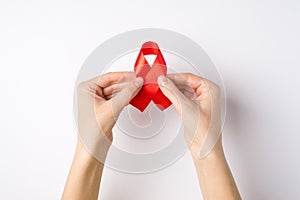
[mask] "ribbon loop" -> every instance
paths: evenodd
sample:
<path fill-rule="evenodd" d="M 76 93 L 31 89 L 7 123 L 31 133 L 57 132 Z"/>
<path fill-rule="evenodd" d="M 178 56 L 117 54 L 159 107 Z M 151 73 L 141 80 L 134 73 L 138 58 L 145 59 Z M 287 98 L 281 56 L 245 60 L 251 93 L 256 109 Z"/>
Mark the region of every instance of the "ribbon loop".
<path fill-rule="evenodd" d="M 137 77 L 142 77 L 144 80 L 144 84 L 139 92 L 130 102 L 130 104 L 137 108 L 142 112 L 144 111 L 151 101 L 152 101 L 157 105 L 160 110 L 164 110 L 172 104 L 170 100 L 163 94 L 158 85 L 157 80 L 159 76 L 163 75 L 165 76 L 167 72 L 167 68 L 166 63 L 160 50 L 157 44 L 154 42 L 149 41 L 144 43 L 138 55 L 134 68 L 135 73 Z M 155 55 L 157 56 L 151 68 L 144 55 Z"/>

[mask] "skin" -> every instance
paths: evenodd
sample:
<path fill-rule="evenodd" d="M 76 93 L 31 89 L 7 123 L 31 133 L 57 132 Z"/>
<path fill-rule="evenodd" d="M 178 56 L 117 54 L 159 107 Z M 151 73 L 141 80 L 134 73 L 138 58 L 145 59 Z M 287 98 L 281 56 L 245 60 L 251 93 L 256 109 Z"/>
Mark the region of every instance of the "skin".
<path fill-rule="evenodd" d="M 184 73 L 180 74 L 172 74 L 165 77 L 158 77 L 158 83 L 163 93 L 168 97 L 175 107 L 182 119 L 185 131 L 185 135 L 194 163 L 197 173 L 201 190 L 205 200 L 239 200 L 241 198 L 225 157 L 222 144 L 220 116 L 220 88 L 215 84 L 210 81 L 189 73 Z M 102 135 L 108 138 L 112 142 L 112 129 L 118 116 L 122 110 L 139 91 L 143 83 L 140 79 L 136 79 L 133 73 L 123 72 L 117 72 L 115 73 L 109 73 L 85 82 L 78 87 L 79 109 L 78 123 L 80 135 L 92 132 L 95 134 Z M 96 159 L 85 148 L 82 141 L 79 136 L 72 165 L 67 179 L 62 198 L 64 200 L 69 200 L 98 199 L 99 188 L 104 165 Z M 95 121 L 102 129 L 90 129 L 89 120 L 83 120 L 87 117 L 91 119 L 96 117 Z M 109 145 L 104 147 L 98 146 L 96 148 L 102 148 L 102 154 L 105 158 Z M 111 102 L 116 102 L 117 108 L 112 109 Z M 92 108 L 91 104 L 95 105 L 92 113 L 86 108 Z"/>
<path fill-rule="evenodd" d="M 140 78 L 136 79 L 134 73 L 118 72 L 114 73 L 108 73 L 84 82 L 80 83 L 77 89 L 78 93 L 78 123 L 79 135 L 72 165 L 66 183 L 62 197 L 63 200 L 90 200 L 97 199 L 98 197 L 100 183 L 104 165 L 93 157 L 91 153 L 86 150 L 81 139 L 82 137 L 86 142 L 91 140 L 86 139 L 86 138 L 97 135 L 96 142 L 89 146 L 90 149 L 101 149 L 96 153 L 100 154 L 105 159 L 108 150 L 113 139 L 112 134 L 112 129 L 115 123 L 115 120 L 122 110 L 139 91 L 143 83 L 143 79 Z M 110 143 L 105 143 L 103 142 L 107 137 Z M 112 105 L 114 105 L 114 110 L 112 110 Z"/>

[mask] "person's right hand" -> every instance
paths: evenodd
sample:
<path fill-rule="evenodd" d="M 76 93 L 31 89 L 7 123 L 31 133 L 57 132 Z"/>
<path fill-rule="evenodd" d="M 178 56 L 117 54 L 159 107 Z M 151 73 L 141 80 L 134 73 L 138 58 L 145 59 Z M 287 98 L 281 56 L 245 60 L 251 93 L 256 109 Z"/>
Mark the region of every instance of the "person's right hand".
<path fill-rule="evenodd" d="M 127 106 L 132 98 L 139 92 L 143 84 L 143 79 L 135 77 L 134 73 L 130 72 L 110 72 L 80 83 L 78 87 L 78 130 L 82 145 L 84 145 L 90 154 L 91 154 L 100 161 L 104 161 L 109 148 L 113 139 L 112 130 L 119 115 L 125 106 Z"/>
<path fill-rule="evenodd" d="M 217 142 L 221 133 L 221 119 L 220 96 L 220 87 L 210 81 L 190 73 L 180 73 L 178 74 L 168 74 L 167 77 L 161 75 L 158 79 L 158 82 L 163 93 L 174 105 L 177 111 L 181 116 L 184 127 L 186 139 L 192 154 L 200 158 L 205 157 L 213 149 Z M 217 145 L 222 144 L 219 141 Z"/>

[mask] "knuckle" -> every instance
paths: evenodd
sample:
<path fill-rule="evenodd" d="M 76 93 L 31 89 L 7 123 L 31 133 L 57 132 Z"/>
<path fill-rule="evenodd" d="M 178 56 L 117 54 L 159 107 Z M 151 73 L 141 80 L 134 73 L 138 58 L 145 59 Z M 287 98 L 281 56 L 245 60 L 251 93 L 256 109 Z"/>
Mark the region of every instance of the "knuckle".
<path fill-rule="evenodd" d="M 183 78 L 185 82 L 189 82 L 192 78 L 192 77 L 195 75 L 190 72 L 186 72 L 188 73 L 184 73 L 182 77 Z"/>
<path fill-rule="evenodd" d="M 111 74 L 112 75 L 111 73 L 113 72 L 109 72 L 105 75 L 108 75 L 106 77 L 106 81 L 109 82 L 112 80 Z"/>
<path fill-rule="evenodd" d="M 99 77 L 98 81 L 103 82 L 110 82 L 111 78 L 111 73 L 113 72 L 109 72 L 104 74 L 103 74 Z"/>

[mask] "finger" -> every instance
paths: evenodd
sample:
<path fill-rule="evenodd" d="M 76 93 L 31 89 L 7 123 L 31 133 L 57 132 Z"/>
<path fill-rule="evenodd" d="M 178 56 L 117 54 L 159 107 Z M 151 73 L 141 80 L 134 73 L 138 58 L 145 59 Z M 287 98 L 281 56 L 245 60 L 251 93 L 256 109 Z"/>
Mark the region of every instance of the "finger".
<path fill-rule="evenodd" d="M 195 94 L 195 90 L 188 86 L 184 85 L 176 85 L 175 83 L 175 85 L 183 94 L 187 93 L 185 94 L 189 93 L 191 95 Z"/>
<path fill-rule="evenodd" d="M 164 95 L 168 97 L 175 107 L 177 111 L 181 117 L 188 140 L 189 142 L 193 139 L 196 132 L 198 126 L 199 112 L 199 107 L 196 102 L 193 101 L 187 97 L 182 93 L 180 91 L 172 81 L 166 77 L 162 76 L 161 75 L 158 79 L 159 84 L 160 88 L 164 94 Z"/>
<path fill-rule="evenodd" d="M 210 81 L 206 79 L 190 73 L 180 73 L 178 74 L 168 74 L 167 77 L 171 80 L 177 85 L 184 85 L 188 87 L 189 87 L 195 91 L 195 95 L 199 97 L 200 96 L 208 91 L 209 91 L 210 88 L 213 88 L 217 86 L 217 85 Z"/>
<path fill-rule="evenodd" d="M 196 89 L 201 86 L 201 85 L 205 79 L 199 76 L 195 75 L 191 73 L 181 73 L 177 74 L 168 74 L 167 77 L 171 80 L 177 85 L 186 85 L 194 89 Z"/>
<path fill-rule="evenodd" d="M 105 97 L 107 101 L 108 100 L 109 100 L 115 97 L 118 93 L 114 93 Z"/>
<path fill-rule="evenodd" d="M 121 90 L 125 88 L 125 87 L 128 83 L 127 81 L 126 83 L 122 83 L 116 84 L 113 85 L 103 89 L 105 97 L 107 100 L 111 99 L 118 94 Z M 194 90 L 189 87 L 185 85 L 176 85 L 176 86 L 180 91 L 182 93 L 187 97 L 190 99 L 192 99 L 196 98 L 196 95 Z"/>
<path fill-rule="evenodd" d="M 127 83 L 126 87 L 120 92 L 111 99 L 112 104 L 114 112 L 114 115 L 117 117 L 124 107 L 129 104 L 130 100 L 138 93 L 142 86 L 144 81 L 143 82 L 143 78 L 139 77 L 140 78 L 136 78 L 134 81 Z"/>
<path fill-rule="evenodd" d="M 119 92 L 125 88 L 129 82 L 123 82 L 121 83 L 117 83 L 109 86 L 103 89 L 103 93 L 105 96 L 109 96 L 115 93 Z"/>
<path fill-rule="evenodd" d="M 98 85 L 103 88 L 107 87 L 114 84 L 121 82 L 126 82 L 131 81 L 135 79 L 135 74 L 132 72 L 110 72 L 96 77 L 90 80 L 90 82 L 94 83 Z"/>
<path fill-rule="evenodd" d="M 188 98 L 193 100 L 197 97 L 195 93 L 196 92 L 190 92 L 189 90 L 185 89 L 181 90 L 181 92 Z"/>
<path fill-rule="evenodd" d="M 164 76 L 160 76 L 158 79 L 159 86 L 162 91 L 166 97 L 170 98 L 169 99 L 174 105 L 177 111 L 181 114 L 182 112 L 182 106 L 187 105 L 190 101 L 175 85 L 171 80 Z"/>

